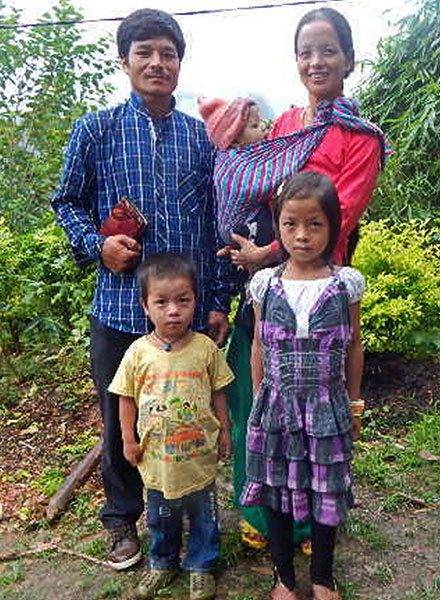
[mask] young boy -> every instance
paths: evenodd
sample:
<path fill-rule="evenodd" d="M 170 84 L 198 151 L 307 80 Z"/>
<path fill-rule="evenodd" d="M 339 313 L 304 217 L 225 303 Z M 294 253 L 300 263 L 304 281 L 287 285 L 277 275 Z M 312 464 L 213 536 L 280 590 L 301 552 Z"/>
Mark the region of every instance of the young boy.
<path fill-rule="evenodd" d="M 215 596 L 215 583 L 212 571 L 219 552 L 219 538 L 215 484 L 218 454 L 223 458 L 229 457 L 231 449 L 230 428 L 226 399 L 223 389 L 234 378 L 222 354 L 210 338 L 191 329 L 197 294 L 195 269 L 191 261 L 178 253 L 151 254 L 138 268 L 138 279 L 144 310 L 154 326 L 153 331 L 135 341 L 127 350 L 109 389 L 120 397 L 120 417 L 124 456 L 131 465 L 138 467 L 147 491 L 148 509 L 148 527 L 151 537 L 149 557 L 150 571 L 138 587 L 138 598 L 152 598 L 176 576 L 181 546 L 183 512 L 187 513 L 190 525 L 188 549 L 181 568 L 190 571 L 190 600 L 206 600 Z"/>

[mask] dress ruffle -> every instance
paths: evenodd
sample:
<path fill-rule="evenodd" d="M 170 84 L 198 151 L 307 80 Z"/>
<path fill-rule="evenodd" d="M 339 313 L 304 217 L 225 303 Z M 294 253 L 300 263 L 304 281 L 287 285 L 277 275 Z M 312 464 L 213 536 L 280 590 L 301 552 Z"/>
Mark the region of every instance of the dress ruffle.
<path fill-rule="evenodd" d="M 292 514 L 295 521 L 304 521 L 312 516 L 317 522 L 331 526 L 337 526 L 346 520 L 349 509 L 353 507 L 353 497 L 350 489 L 341 494 L 300 491 L 291 490 L 287 488 L 278 488 L 250 481 L 245 487 L 242 497 L 242 504 L 247 506 L 258 505 L 270 506 L 274 510 Z"/>

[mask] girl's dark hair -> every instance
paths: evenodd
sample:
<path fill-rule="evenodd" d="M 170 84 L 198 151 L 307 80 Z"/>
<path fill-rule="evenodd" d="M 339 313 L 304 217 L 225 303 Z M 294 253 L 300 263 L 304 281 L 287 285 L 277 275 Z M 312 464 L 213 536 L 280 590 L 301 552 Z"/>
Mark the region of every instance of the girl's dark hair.
<path fill-rule="evenodd" d="M 198 293 L 197 278 L 195 266 L 191 258 L 177 253 L 167 252 L 165 253 L 154 253 L 149 255 L 139 266 L 136 273 L 142 299 L 145 303 L 148 298 L 148 286 L 150 278 L 156 278 L 160 279 L 167 278 L 176 278 L 181 277 L 189 280 L 196 298 Z"/>
<path fill-rule="evenodd" d="M 341 215 L 339 199 L 337 191 L 330 179 L 325 175 L 312 171 L 303 171 L 286 179 L 282 184 L 275 213 L 276 219 L 276 235 L 281 244 L 279 228 L 279 220 L 281 211 L 285 203 L 289 201 L 312 198 L 316 198 L 329 223 L 329 241 L 323 253 L 324 260 L 330 262 L 334 250 L 338 241 L 341 224 Z"/>
<path fill-rule="evenodd" d="M 117 30 L 116 38 L 119 57 L 124 59 L 128 56 L 131 44 L 136 41 L 143 41 L 154 38 L 161 37 L 167 37 L 175 44 L 179 60 L 182 60 L 185 50 L 185 40 L 181 28 L 175 19 L 170 15 L 163 11 L 155 9 L 142 9 L 134 11 L 130 14 L 122 21 Z"/>
<path fill-rule="evenodd" d="M 294 44 L 295 54 L 298 55 L 298 40 L 301 29 L 307 24 L 318 21 L 326 21 L 333 27 L 338 37 L 342 51 L 351 66 L 345 74 L 346 78 L 354 69 L 355 55 L 351 28 L 346 18 L 340 13 L 334 9 L 324 7 L 308 11 L 300 20 L 295 31 Z"/>

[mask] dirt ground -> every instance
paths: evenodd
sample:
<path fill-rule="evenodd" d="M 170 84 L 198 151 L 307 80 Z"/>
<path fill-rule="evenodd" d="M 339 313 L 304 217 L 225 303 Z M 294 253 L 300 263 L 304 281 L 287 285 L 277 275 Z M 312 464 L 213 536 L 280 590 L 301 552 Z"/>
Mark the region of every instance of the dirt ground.
<path fill-rule="evenodd" d="M 48 498 L 35 483 L 48 468 L 59 469 L 61 456 L 66 473 L 77 458 L 72 450 L 83 432 L 99 432 L 99 415 L 88 377 L 79 382 L 84 392 L 73 404 L 61 401 L 59 388 L 53 387 L 24 394 L 23 399 L 0 424 L 2 474 L 0 480 L 0 600 L 97 600 L 101 598 L 132 599 L 134 590 L 145 569 L 145 563 L 127 573 L 118 574 L 103 565 L 103 536 L 95 516 L 102 498 L 99 476 L 95 474 L 80 490 L 68 510 L 55 524 L 50 526 L 45 522 L 44 513 Z M 347 526 L 339 535 L 335 570 L 346 600 L 440 600 L 440 512 L 415 503 L 398 512 L 384 511 L 382 490 L 356 485 L 357 503 Z M 387 357 L 387 360 L 370 360 L 367 365 L 364 395 L 370 407 L 391 406 L 393 427 L 402 426 L 418 412 L 427 410 L 440 398 L 439 365 Z M 271 581 L 270 561 L 267 552 L 253 552 L 241 546 L 237 530 L 238 513 L 231 506 L 228 496 L 228 482 L 222 481 L 223 553 L 218 575 L 218 599 L 223 600 L 262 600 L 268 598 Z M 298 552 L 297 563 L 302 599 L 310 598 L 307 580 L 308 559 Z M 183 575 L 162 598 L 188 599 L 188 579 Z M 147 534 L 143 531 L 143 538 L 147 547 Z"/>

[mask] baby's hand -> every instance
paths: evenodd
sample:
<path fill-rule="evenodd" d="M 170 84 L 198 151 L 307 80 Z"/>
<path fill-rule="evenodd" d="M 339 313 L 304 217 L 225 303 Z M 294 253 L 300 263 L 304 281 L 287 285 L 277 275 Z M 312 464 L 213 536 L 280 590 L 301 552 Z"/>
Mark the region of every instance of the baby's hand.
<path fill-rule="evenodd" d="M 124 442 L 123 449 L 124 456 L 129 463 L 134 467 L 138 465 L 141 460 L 142 454 L 142 450 L 140 446 L 137 442 Z"/>
<path fill-rule="evenodd" d="M 217 257 L 225 257 L 229 259 L 230 257 L 230 253 L 232 248 L 230 245 L 226 245 L 226 246 L 218 250 L 216 254 Z"/>
<path fill-rule="evenodd" d="M 361 419 L 358 415 L 357 417 L 353 417 L 352 422 L 352 432 L 353 438 L 356 442 L 360 437 L 361 423 Z"/>
<path fill-rule="evenodd" d="M 224 462 L 230 458 L 232 445 L 229 427 L 228 429 L 222 428 L 220 431 L 218 440 L 219 452 L 219 459 Z"/>

